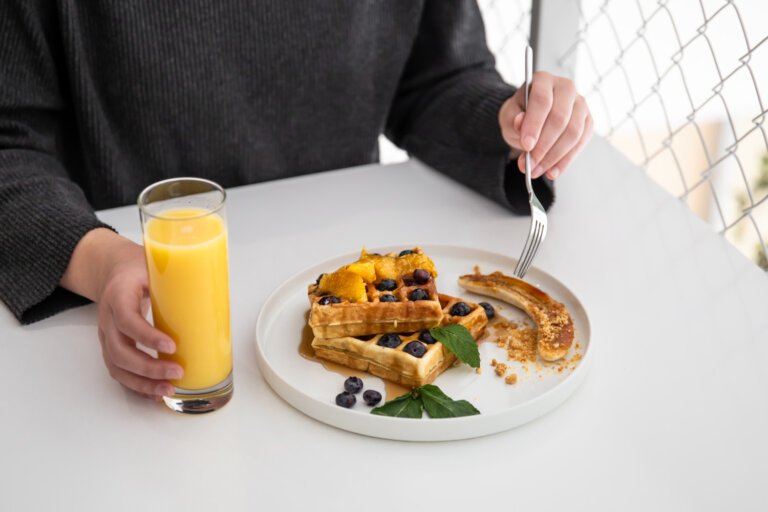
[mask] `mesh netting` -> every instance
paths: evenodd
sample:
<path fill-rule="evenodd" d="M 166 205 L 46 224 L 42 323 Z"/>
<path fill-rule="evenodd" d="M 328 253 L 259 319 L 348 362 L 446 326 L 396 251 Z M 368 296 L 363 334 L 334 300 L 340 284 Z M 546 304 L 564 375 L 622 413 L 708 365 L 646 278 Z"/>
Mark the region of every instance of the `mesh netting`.
<path fill-rule="evenodd" d="M 488 45 L 496 58 L 497 69 L 508 83 L 518 85 L 524 81 L 524 63 L 521 58 L 525 47 L 529 42 L 531 23 L 531 0 L 479 0 L 478 3 L 483 14 Z"/>
<path fill-rule="evenodd" d="M 577 86 L 589 101 L 597 132 L 605 136 L 670 192 L 684 200 L 694 212 L 711 224 L 749 257 L 768 270 L 768 250 L 763 233 L 768 233 L 768 138 L 765 125 L 768 103 L 768 26 L 764 0 L 581 0 L 579 35 L 557 64 L 574 69 Z M 528 37 L 531 14 L 530 2 L 507 0 L 480 1 L 486 21 L 489 45 L 496 54 L 500 71 L 509 82 L 519 84 L 522 78 L 521 51 Z M 540 20 L 540 37 L 557 37 L 558 29 Z"/>

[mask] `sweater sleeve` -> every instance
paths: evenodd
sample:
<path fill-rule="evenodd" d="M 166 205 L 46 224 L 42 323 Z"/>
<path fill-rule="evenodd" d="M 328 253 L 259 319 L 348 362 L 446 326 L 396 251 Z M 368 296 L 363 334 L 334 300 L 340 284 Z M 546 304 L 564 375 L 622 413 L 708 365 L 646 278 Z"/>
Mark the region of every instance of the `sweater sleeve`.
<path fill-rule="evenodd" d="M 50 2 L 19 0 L 3 0 L 0 7 L 0 227 L 0 298 L 20 322 L 29 323 L 42 319 L 64 309 L 86 303 L 86 299 L 60 288 L 58 284 L 67 266 L 74 247 L 85 233 L 97 227 L 107 227 L 96 218 L 82 191 L 71 179 L 60 158 L 61 120 L 65 105 L 59 90 L 59 79 L 52 49 L 58 46 L 52 40 L 54 16 Z"/>
<path fill-rule="evenodd" d="M 482 18 L 475 0 L 426 0 L 418 32 L 387 121 L 386 135 L 396 144 L 435 169 L 472 188 L 476 191 L 519 214 L 529 214 L 528 200 L 523 177 L 514 161 L 509 161 L 510 148 L 502 138 L 498 120 L 498 113 L 504 101 L 515 93 L 515 88 L 503 82 L 495 68 L 494 58 L 487 48 Z M 555 199 L 552 183 L 544 179 L 536 179 L 533 188 L 546 209 Z"/>

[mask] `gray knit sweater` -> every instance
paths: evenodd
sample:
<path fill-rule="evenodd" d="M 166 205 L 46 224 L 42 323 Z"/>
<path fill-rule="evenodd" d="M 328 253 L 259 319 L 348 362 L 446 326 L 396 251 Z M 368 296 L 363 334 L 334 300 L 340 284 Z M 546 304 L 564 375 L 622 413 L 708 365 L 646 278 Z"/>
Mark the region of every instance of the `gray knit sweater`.
<path fill-rule="evenodd" d="M 203 176 L 229 187 L 378 161 L 377 137 L 382 133 L 422 161 L 513 210 L 524 213 L 527 205 L 520 173 L 507 168 L 508 149 L 500 135 L 497 118 L 501 103 L 515 91 L 499 78 L 486 45 L 481 17 L 473 0 L 1 0 L 0 13 L 0 298 L 22 322 L 32 322 L 86 301 L 57 286 L 76 244 L 87 231 L 102 225 L 92 211 L 132 203 L 142 188 L 155 181 L 176 176 Z M 548 205 L 553 195 L 545 180 L 537 180 L 538 192 Z"/>

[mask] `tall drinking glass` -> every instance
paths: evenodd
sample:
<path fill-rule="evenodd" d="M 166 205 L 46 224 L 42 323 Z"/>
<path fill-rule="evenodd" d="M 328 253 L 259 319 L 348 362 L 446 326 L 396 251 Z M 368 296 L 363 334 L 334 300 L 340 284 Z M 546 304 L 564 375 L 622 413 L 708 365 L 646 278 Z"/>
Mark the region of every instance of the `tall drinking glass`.
<path fill-rule="evenodd" d="M 173 339 L 177 346 L 175 354 L 159 354 L 161 358 L 174 361 L 183 367 L 185 373 L 181 379 L 171 381 L 175 388 L 175 394 L 164 398 L 165 403 L 176 412 L 203 413 L 218 409 L 230 400 L 233 392 L 229 297 L 227 234 L 225 207 L 226 194 L 223 188 L 211 181 L 195 178 L 177 178 L 158 182 L 146 188 L 138 199 L 148 271 L 150 295 L 154 325 Z"/>

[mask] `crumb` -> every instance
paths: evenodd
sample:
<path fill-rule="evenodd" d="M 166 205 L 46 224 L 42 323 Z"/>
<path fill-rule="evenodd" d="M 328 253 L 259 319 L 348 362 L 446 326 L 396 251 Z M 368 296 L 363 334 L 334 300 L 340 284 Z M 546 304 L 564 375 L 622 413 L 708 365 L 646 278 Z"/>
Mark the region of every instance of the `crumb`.
<path fill-rule="evenodd" d="M 567 368 L 573 371 L 583 358 L 583 355 L 580 353 L 575 353 L 567 362 Z"/>
<path fill-rule="evenodd" d="M 481 374 L 482 373 L 482 369 L 481 367 L 477 367 L 475 370 L 477 374 Z"/>
<path fill-rule="evenodd" d="M 481 270 L 478 264 L 473 267 L 474 274 L 477 275 L 481 275 Z"/>
<path fill-rule="evenodd" d="M 540 333 L 536 325 L 530 323 L 529 319 L 514 321 L 497 315 L 488 326 L 485 337 L 490 341 L 495 341 L 497 346 L 506 352 L 508 361 L 516 364 L 517 372 L 508 376 L 505 374 L 512 369 L 511 363 L 504 363 L 494 358 L 490 363 L 497 376 L 505 378 L 506 384 L 513 384 L 518 381 L 520 372 L 525 372 L 526 377 L 532 374 L 543 380 L 544 375 L 558 375 L 574 369 L 584 356 L 578 352 L 582 345 L 577 340 L 574 344 L 575 349 L 571 358 L 565 357 L 555 362 L 543 361 L 538 354 L 538 340 Z"/>
<path fill-rule="evenodd" d="M 507 343 L 507 347 L 508 359 L 521 362 L 533 362 L 537 360 L 537 338 L 538 334 L 535 329 L 525 327 L 519 328 L 509 331 Z"/>

